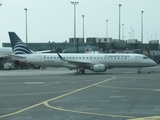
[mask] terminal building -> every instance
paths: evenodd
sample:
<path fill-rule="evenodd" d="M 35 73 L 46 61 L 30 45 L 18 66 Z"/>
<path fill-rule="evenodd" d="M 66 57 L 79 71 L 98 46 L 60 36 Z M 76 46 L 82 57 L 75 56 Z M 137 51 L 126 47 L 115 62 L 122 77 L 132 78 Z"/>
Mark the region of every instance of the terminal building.
<path fill-rule="evenodd" d="M 90 37 L 86 38 L 86 43 L 84 39 L 85 38 L 79 38 L 73 39 L 75 38 L 69 38 L 69 42 L 66 41 L 62 43 L 50 42 L 50 41 L 47 43 L 27 43 L 27 45 L 31 50 L 35 51 L 39 51 L 50 50 L 50 52 L 54 53 L 56 52 L 55 49 L 60 53 L 86 53 L 90 52 L 99 53 L 139 53 L 144 54 L 153 59 L 160 62 L 160 47 L 159 40 L 150 40 L 149 43 L 142 43 L 136 39 L 121 40 L 109 38 Z M 2 46 L 5 47 L 11 47 L 11 44 L 9 43 L 2 43 Z"/>
<path fill-rule="evenodd" d="M 141 41 L 139 41 L 136 39 L 121 40 L 109 38 L 87 37 L 89 38 L 86 38 L 86 43 L 84 39 L 85 38 L 76 38 L 74 41 L 74 38 L 69 38 L 69 42 L 66 41 L 62 43 L 50 42 L 50 41 L 47 43 L 27 43 L 27 45 L 31 50 L 36 51 L 51 50 L 51 52 L 55 52 L 55 48 L 58 52 L 63 53 L 75 53 L 73 52 L 79 53 L 83 53 L 87 50 L 96 51 L 100 51 L 105 53 L 112 52 L 130 50 L 144 50 L 142 51 L 149 50 L 160 50 L 159 40 L 152 40 L 148 42 L 150 43 L 143 43 L 142 45 Z M 2 47 L 11 47 L 11 44 L 9 43 L 2 43 Z"/>

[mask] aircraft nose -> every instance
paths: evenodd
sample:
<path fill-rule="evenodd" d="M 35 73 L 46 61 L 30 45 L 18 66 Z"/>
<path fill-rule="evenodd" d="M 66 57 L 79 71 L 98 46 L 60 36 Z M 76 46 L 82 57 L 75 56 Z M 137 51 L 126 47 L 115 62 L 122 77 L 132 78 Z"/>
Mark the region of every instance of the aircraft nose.
<path fill-rule="evenodd" d="M 155 67 L 156 65 L 158 64 L 154 61 L 152 62 Z"/>

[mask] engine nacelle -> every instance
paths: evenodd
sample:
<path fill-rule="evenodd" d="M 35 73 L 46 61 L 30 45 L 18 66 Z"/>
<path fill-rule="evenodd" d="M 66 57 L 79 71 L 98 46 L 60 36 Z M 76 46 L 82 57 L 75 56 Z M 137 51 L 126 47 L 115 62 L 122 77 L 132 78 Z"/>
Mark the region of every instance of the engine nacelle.
<path fill-rule="evenodd" d="M 106 71 L 106 66 L 103 64 L 95 64 L 97 65 L 93 65 L 91 69 L 95 72 L 102 72 Z"/>

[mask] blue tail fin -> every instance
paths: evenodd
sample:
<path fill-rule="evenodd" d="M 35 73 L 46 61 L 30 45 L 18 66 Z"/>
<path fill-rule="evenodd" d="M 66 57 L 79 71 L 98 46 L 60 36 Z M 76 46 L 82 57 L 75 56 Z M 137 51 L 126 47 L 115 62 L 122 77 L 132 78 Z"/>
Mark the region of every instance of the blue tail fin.
<path fill-rule="evenodd" d="M 27 47 L 17 35 L 15 32 L 9 32 L 10 41 L 11 41 L 12 50 L 14 54 L 32 54 L 31 50 Z"/>

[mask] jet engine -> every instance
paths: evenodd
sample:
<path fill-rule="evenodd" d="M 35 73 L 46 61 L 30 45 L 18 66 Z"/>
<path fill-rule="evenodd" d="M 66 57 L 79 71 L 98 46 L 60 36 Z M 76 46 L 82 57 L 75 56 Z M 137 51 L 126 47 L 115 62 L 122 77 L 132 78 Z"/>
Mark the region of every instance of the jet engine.
<path fill-rule="evenodd" d="M 91 68 L 91 70 L 93 70 L 95 72 L 102 72 L 106 71 L 106 66 L 103 64 L 95 64 L 97 65 L 93 65 Z"/>

